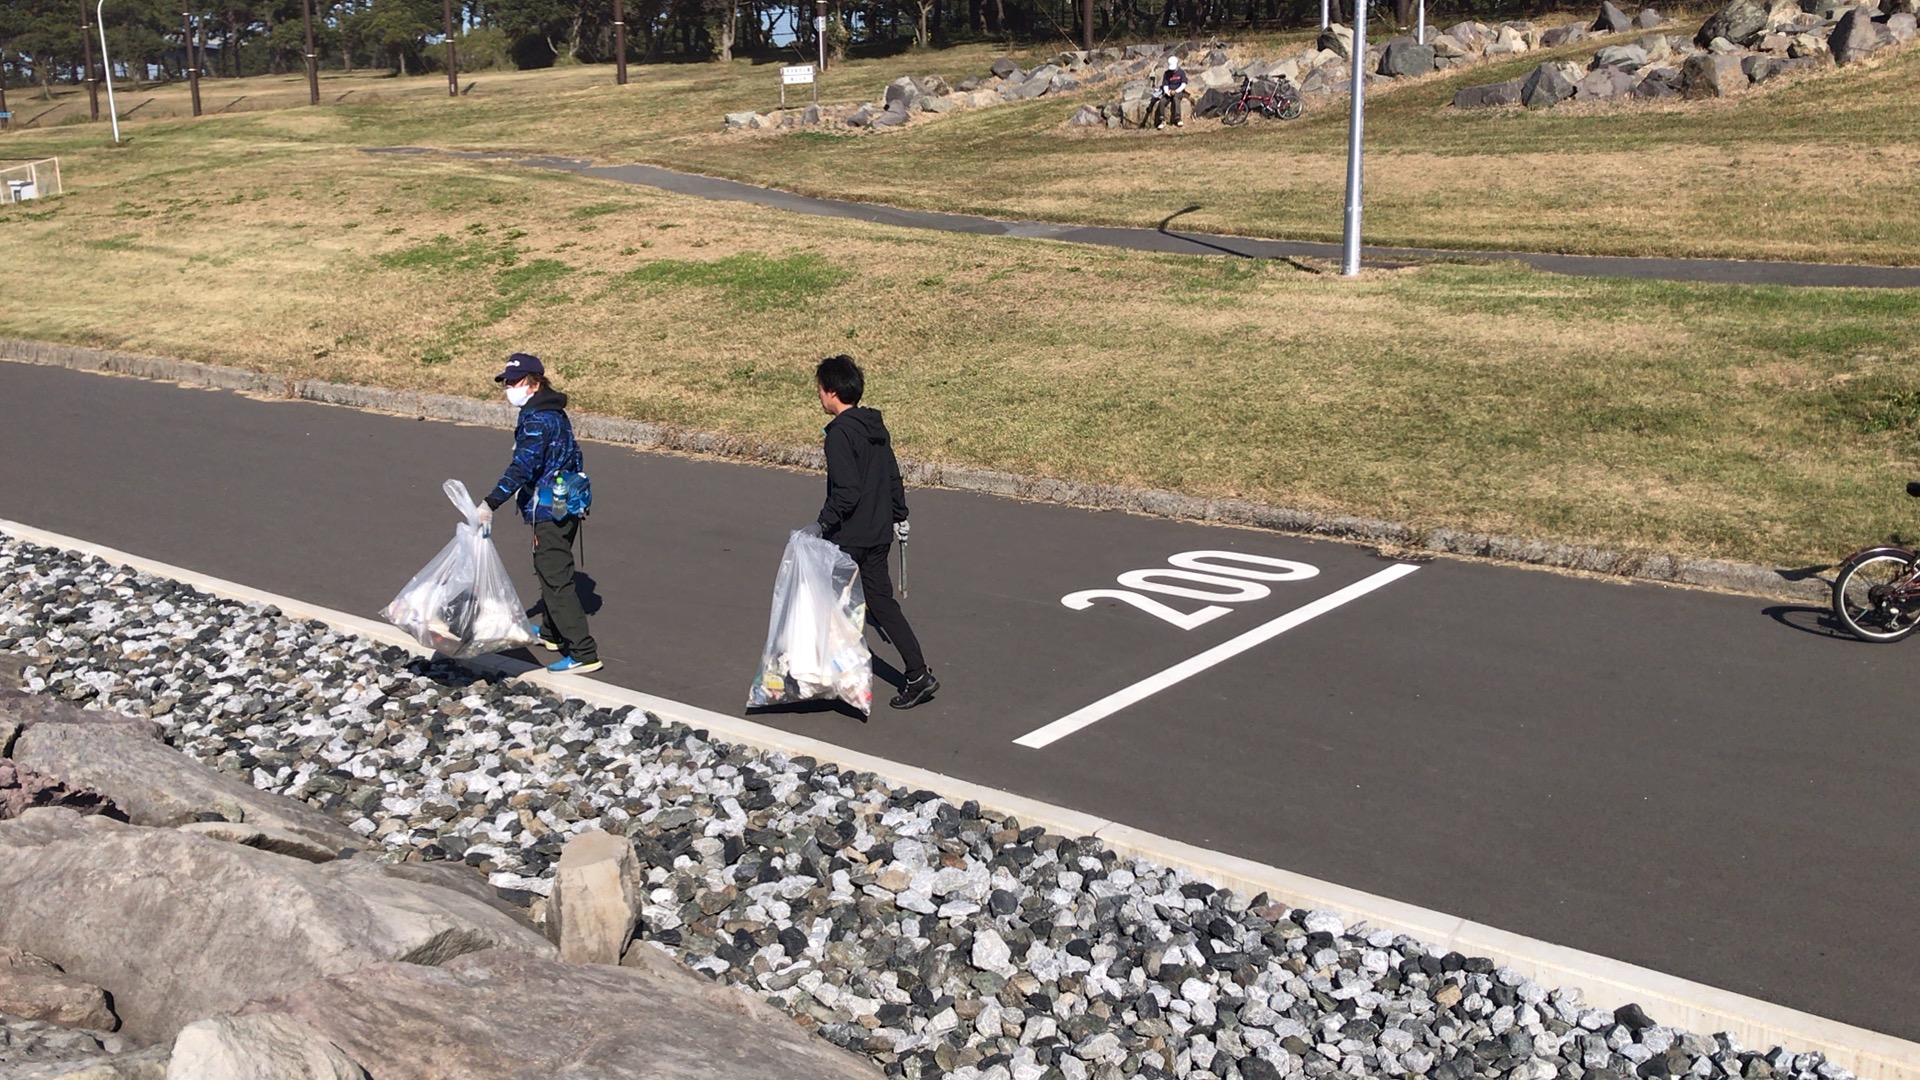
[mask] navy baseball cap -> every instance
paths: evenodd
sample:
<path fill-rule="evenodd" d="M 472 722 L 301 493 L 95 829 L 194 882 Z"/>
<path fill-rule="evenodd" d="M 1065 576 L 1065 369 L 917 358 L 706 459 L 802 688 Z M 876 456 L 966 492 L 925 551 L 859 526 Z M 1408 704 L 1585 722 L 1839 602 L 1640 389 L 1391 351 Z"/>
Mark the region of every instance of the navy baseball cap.
<path fill-rule="evenodd" d="M 503 372 L 495 377 L 495 383 L 515 383 L 530 375 L 544 376 L 544 366 L 538 357 L 530 354 L 516 352 L 509 357 Z"/>

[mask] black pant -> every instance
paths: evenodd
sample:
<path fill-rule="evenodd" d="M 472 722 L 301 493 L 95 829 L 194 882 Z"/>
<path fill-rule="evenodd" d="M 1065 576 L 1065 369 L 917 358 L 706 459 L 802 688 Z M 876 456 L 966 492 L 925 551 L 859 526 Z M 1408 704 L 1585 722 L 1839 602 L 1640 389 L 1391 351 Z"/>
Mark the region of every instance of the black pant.
<path fill-rule="evenodd" d="M 584 664 L 597 660 L 597 644 L 589 632 L 587 619 L 576 589 L 573 545 L 580 526 L 580 518 L 574 517 L 560 522 L 541 521 L 533 524 L 534 542 L 533 560 L 535 572 L 540 582 L 545 613 L 544 628 L 549 639 L 560 643 L 565 654 Z"/>
<path fill-rule="evenodd" d="M 880 629 L 900 652 L 905 676 L 909 681 L 920 677 L 927 669 L 918 641 L 894 595 L 889 568 L 890 542 L 874 547 L 841 547 L 858 566 L 866 601 L 869 622 Z"/>

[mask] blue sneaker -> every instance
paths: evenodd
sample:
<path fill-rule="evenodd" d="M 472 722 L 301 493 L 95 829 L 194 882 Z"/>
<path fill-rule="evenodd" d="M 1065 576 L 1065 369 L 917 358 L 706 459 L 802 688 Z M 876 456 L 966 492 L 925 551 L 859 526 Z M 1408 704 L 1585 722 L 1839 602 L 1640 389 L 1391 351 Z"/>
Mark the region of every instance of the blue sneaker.
<path fill-rule="evenodd" d="M 583 663 L 572 657 L 565 657 L 547 666 L 546 670 L 556 674 L 584 674 L 600 670 L 603 665 L 599 660 Z"/>
<path fill-rule="evenodd" d="M 547 636 L 541 624 L 537 622 L 528 622 L 526 629 L 536 639 L 534 643 L 549 651 L 559 651 L 562 647 L 560 643 Z"/>

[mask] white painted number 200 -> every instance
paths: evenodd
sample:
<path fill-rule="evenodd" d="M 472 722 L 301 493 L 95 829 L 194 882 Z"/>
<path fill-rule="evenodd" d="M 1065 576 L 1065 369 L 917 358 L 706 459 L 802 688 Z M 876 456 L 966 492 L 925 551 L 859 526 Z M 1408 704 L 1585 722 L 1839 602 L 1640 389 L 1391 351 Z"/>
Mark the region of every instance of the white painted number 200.
<path fill-rule="evenodd" d="M 1223 603 L 1239 603 L 1267 598 L 1271 590 L 1265 582 L 1301 581 L 1318 575 L 1318 568 L 1308 564 L 1264 556 L 1228 551 L 1195 551 L 1176 554 L 1168 558 L 1169 567 L 1127 571 L 1116 578 L 1126 589 L 1103 589 L 1075 592 L 1062 598 L 1062 604 L 1073 610 L 1086 610 L 1100 600 L 1114 600 L 1134 607 L 1187 631 L 1230 613 Z M 1189 614 L 1150 597 L 1146 593 L 1212 602 Z"/>

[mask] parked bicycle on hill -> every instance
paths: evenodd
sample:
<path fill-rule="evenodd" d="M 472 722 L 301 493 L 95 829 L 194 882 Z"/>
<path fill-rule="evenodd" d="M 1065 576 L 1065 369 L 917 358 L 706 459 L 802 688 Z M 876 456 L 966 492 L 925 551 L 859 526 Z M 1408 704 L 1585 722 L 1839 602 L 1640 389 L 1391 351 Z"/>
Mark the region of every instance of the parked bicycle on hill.
<path fill-rule="evenodd" d="M 1862 548 L 1843 561 L 1832 585 L 1832 604 L 1835 617 L 1848 631 L 1864 641 L 1881 643 L 1899 640 L 1920 627 L 1920 552 L 1899 544 L 1883 544 Z M 1920 482 L 1908 482 L 1907 494 L 1920 499 Z"/>
<path fill-rule="evenodd" d="M 1270 119 L 1291 120 L 1301 115 L 1302 103 L 1299 92 L 1286 77 L 1261 81 L 1272 85 L 1271 93 L 1255 93 L 1254 80 L 1250 77 L 1243 77 L 1240 96 L 1228 105 L 1222 115 L 1222 123 L 1226 126 L 1240 126 L 1256 111 Z"/>

